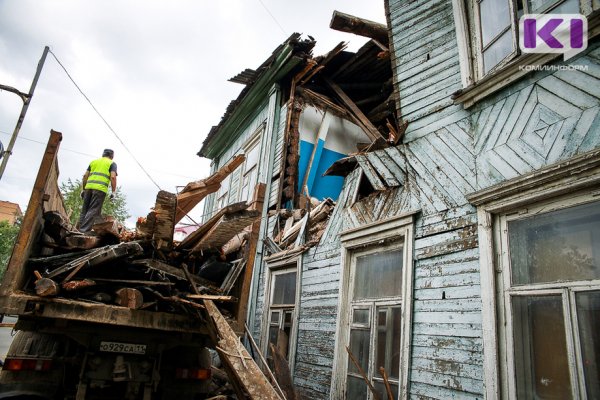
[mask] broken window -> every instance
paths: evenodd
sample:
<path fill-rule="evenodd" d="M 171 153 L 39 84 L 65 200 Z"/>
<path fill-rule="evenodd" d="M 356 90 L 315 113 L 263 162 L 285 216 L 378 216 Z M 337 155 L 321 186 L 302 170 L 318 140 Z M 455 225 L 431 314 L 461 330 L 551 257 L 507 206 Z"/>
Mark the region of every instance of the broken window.
<path fill-rule="evenodd" d="M 501 246 L 503 261 L 507 268 L 502 268 L 503 279 L 502 300 L 497 303 L 506 310 L 507 326 L 507 353 L 510 397 L 522 399 L 577 398 L 600 398 L 599 370 L 600 364 L 600 201 L 564 206 L 560 204 L 547 205 L 500 217 Z"/>
<path fill-rule="evenodd" d="M 288 265 L 279 268 L 270 272 L 269 296 L 268 304 L 267 339 L 266 353 L 268 362 L 272 367 L 273 357 L 269 344 L 273 344 L 279 353 L 288 361 L 292 361 L 292 339 L 295 334 L 295 317 L 296 303 L 297 281 L 297 264 Z"/>

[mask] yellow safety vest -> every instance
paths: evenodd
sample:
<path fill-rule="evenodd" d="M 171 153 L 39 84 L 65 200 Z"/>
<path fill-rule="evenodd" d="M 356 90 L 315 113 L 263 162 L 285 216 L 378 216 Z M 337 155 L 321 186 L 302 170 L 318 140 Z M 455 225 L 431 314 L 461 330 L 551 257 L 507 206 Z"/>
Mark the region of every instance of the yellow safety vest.
<path fill-rule="evenodd" d="M 102 191 L 107 194 L 110 182 L 110 167 L 113 162 L 110 158 L 106 157 L 102 157 L 102 158 L 95 160 L 90 163 L 90 173 L 84 189 L 92 189 Z"/>

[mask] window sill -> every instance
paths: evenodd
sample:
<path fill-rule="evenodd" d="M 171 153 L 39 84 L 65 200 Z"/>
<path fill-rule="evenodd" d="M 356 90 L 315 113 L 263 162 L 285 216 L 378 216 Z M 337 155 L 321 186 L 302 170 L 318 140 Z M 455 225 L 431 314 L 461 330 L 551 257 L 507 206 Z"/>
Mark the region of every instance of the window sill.
<path fill-rule="evenodd" d="M 521 66 L 542 66 L 549 63 L 562 56 L 562 54 L 530 54 L 522 54 L 503 68 L 456 92 L 452 97 L 455 103 L 463 104 L 465 108 L 469 108 L 479 101 L 520 79 L 532 71 L 518 68 Z M 598 11 L 588 16 L 588 42 L 600 35 L 600 12 Z"/>

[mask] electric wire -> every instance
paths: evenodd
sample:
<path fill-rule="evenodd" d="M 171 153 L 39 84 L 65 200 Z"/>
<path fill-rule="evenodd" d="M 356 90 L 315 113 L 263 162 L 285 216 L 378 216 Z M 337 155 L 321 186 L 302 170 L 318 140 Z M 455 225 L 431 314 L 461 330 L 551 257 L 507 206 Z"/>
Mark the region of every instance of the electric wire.
<path fill-rule="evenodd" d="M 87 96 L 75 81 L 66 68 L 50 48 L 49 52 L 57 62 L 77 89 L 90 105 L 96 113 L 102 120 L 108 128 L 110 130 L 140 168 L 146 175 L 155 186 L 160 190 L 162 190 L 160 186 L 152 177 L 148 172 L 137 159 L 134 155 L 125 144 L 116 132 L 108 122 L 98 110 Z"/>
<path fill-rule="evenodd" d="M 279 22 L 271 12 L 268 7 L 264 4 L 262 0 L 258 0 L 262 6 L 267 12 L 278 26 L 283 33 L 287 36 L 288 34 Z"/>
<path fill-rule="evenodd" d="M 153 169 L 148 170 L 153 171 L 163 174 L 192 180 L 197 178 L 184 175 Z M 97 157 L 97 155 L 94 155 L 63 147 L 61 147 L 61 152 L 65 151 L 91 158 Z M 28 141 L 42 145 L 46 145 L 47 143 L 42 141 L 33 139 L 19 135 L 18 140 L 22 139 Z M 7 135 L 11 135 L 11 133 L 4 131 L 0 130 L 0 133 Z"/>

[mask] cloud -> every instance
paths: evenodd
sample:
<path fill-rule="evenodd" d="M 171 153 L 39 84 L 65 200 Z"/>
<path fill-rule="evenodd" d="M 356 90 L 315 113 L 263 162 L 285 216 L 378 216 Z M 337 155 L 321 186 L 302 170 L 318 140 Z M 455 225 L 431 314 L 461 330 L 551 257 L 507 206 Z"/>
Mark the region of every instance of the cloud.
<path fill-rule="evenodd" d="M 61 68 L 50 55 L 47 59 L 33 99 L 5 175 L 0 181 L 0 198 L 26 206 L 50 130 L 55 129 L 64 133 L 59 158 L 60 180 L 79 179 L 92 158 L 98 156 L 105 147 L 114 148 L 119 170 L 119 183 L 127 198 L 132 217 L 145 216 L 154 203 L 158 190 L 133 158 L 138 161 L 162 189 L 170 191 L 209 174 L 209 160 L 200 159 L 196 154 L 211 126 L 217 124 L 230 101 L 238 95 L 243 86 L 226 81 L 244 69 L 257 67 L 295 30 L 317 38 L 316 55 L 327 52 L 340 41 L 351 41 L 351 48 L 357 48 L 365 39 L 328 29 L 333 8 L 384 23 L 383 2 L 307 0 L 301 3 L 277 0 L 227 0 L 212 2 L 189 0 L 160 1 L 156 0 L 55 0 L 51 2 L 28 0 L 2 0 L 0 6 L 0 83 L 28 91 L 44 46 L 49 45 L 84 92 L 117 133 L 118 138 L 111 132 L 74 86 Z M 21 101 L 12 93 L 0 92 L 0 140 L 7 145 L 21 108 Z M 191 214 L 200 217 L 200 207 Z M 273 17 L 284 27 L 284 34 Z"/>

